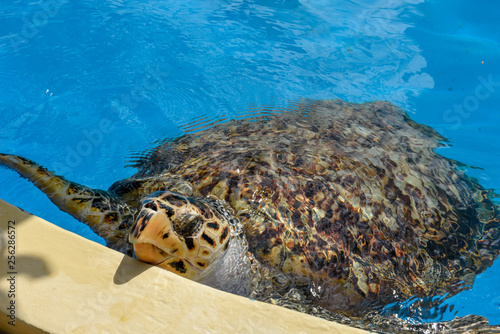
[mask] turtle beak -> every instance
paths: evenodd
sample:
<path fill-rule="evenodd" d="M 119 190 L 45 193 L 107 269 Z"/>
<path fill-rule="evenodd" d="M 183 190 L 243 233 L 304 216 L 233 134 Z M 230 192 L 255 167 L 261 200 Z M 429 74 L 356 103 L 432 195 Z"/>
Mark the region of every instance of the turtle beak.
<path fill-rule="evenodd" d="M 186 251 L 183 246 L 183 242 L 179 238 L 172 228 L 172 222 L 164 212 L 152 210 L 148 208 L 143 208 L 139 214 L 137 219 L 129 234 L 129 242 L 133 244 L 134 251 L 135 255 L 139 260 L 156 265 L 160 264 L 171 257 L 181 258 L 185 257 Z"/>

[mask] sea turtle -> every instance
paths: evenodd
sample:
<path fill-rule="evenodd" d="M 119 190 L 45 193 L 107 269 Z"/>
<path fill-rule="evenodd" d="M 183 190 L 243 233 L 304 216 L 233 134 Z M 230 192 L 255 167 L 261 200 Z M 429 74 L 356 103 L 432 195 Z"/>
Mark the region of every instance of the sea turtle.
<path fill-rule="evenodd" d="M 0 162 L 33 182 L 62 210 L 88 225 L 114 249 L 135 256 L 141 260 L 220 289 L 263 300 L 271 294 L 284 295 L 293 289 L 310 301 L 328 310 L 354 316 L 412 297 L 426 297 L 445 294 L 452 295 L 472 285 L 475 276 L 490 266 L 499 253 L 499 207 L 490 199 L 493 195 L 464 173 L 457 162 L 442 157 L 434 151 L 445 139 L 431 128 L 412 121 L 404 111 L 388 102 L 356 104 L 342 101 L 312 101 L 306 100 L 282 110 L 265 110 L 209 126 L 164 143 L 133 160 L 138 172 L 130 178 L 116 182 L 106 191 L 92 189 L 69 181 L 22 157 L 2 154 Z"/>

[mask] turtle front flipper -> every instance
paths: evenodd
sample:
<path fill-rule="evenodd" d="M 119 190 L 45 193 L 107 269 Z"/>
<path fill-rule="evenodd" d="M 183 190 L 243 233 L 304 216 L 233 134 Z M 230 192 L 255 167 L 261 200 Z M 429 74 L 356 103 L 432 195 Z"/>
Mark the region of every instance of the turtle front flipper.
<path fill-rule="evenodd" d="M 0 153 L 0 164 L 16 171 L 23 177 L 29 180 L 47 195 L 49 199 L 61 209 L 87 225 L 98 235 L 104 238 L 109 247 L 122 252 L 127 252 L 129 247 L 127 241 L 127 233 L 132 225 L 136 209 L 126 204 L 123 200 L 104 191 L 90 188 L 67 180 L 63 177 L 56 175 L 32 161 L 19 156 L 3 154 Z"/>

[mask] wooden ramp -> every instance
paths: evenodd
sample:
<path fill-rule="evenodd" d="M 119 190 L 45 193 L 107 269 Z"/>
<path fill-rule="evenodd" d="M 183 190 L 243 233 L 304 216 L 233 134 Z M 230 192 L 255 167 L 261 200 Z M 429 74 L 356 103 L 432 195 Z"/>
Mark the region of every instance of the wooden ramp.
<path fill-rule="evenodd" d="M 203 333 L 362 333 L 366 332 L 275 306 L 222 292 L 179 277 L 169 272 L 138 261 L 67 231 L 0 200 L 0 333 L 15 333 Z"/>

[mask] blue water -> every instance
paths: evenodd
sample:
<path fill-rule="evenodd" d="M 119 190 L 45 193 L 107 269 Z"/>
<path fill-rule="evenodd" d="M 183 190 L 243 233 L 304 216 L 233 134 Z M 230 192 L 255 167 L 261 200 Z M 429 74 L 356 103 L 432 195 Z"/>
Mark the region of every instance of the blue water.
<path fill-rule="evenodd" d="M 302 98 L 330 99 L 340 98 L 353 102 L 388 100 L 408 111 L 414 120 L 430 125 L 450 140 L 451 145 L 439 150 L 441 154 L 469 165 L 469 174 L 479 179 L 483 187 L 500 190 L 500 3 L 492 1 L 439 0 L 335 1 L 331 0 L 275 1 L 267 0 L 241 1 L 170 1 L 86 0 L 71 2 L 67 0 L 41 0 L 36 2 L 20 1 L 2 2 L 0 16 L 0 152 L 26 156 L 74 181 L 96 188 L 107 189 L 114 181 L 133 175 L 134 169 L 124 167 L 132 154 L 152 146 L 155 141 L 180 135 L 182 125 L 200 116 L 232 116 L 252 106 L 281 105 Z M 449 299 L 447 312 L 410 314 L 417 320 L 445 320 L 469 314 L 488 316 L 491 324 L 500 324 L 500 264 L 498 260 L 495 265 L 479 276 L 473 289 Z M 10 172 L 0 170 L 0 198 L 23 208 L 73 232 L 102 243 L 90 230 L 60 211 L 33 186 Z"/>

